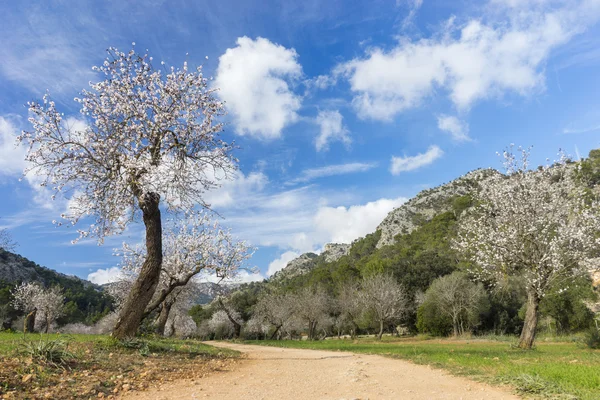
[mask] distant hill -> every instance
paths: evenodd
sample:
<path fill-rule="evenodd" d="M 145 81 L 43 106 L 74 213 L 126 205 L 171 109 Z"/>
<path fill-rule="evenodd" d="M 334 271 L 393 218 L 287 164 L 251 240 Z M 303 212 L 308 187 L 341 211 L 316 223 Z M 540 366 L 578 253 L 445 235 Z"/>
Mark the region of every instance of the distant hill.
<path fill-rule="evenodd" d="M 9 327 L 14 320 L 20 316 L 20 312 L 13 309 L 10 305 L 12 300 L 11 291 L 16 285 L 25 282 L 37 282 L 46 287 L 57 286 L 63 288 L 66 300 L 66 308 L 65 315 L 59 319 L 59 325 L 76 322 L 93 323 L 113 309 L 113 300 L 104 291 L 102 287 L 80 278 L 63 274 L 51 269 L 42 266 L 20 255 L 0 249 L 0 308 L 0 326 Z"/>
<path fill-rule="evenodd" d="M 7 283 L 36 282 L 40 282 L 45 286 L 49 286 L 66 282 L 77 282 L 86 287 L 92 286 L 99 289 L 100 287 L 86 280 L 73 276 L 63 274 L 49 268 L 43 267 L 32 261 L 15 253 L 0 249 L 0 281 Z"/>

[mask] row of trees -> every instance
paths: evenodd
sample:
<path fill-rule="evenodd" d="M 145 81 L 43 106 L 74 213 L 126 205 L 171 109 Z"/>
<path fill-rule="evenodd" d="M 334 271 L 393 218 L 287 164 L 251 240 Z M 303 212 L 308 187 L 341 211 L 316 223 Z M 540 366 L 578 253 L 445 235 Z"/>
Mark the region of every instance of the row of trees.
<path fill-rule="evenodd" d="M 383 335 L 384 328 L 399 323 L 408 311 L 411 304 L 403 287 L 390 275 L 378 274 L 365 279 L 359 283 L 347 284 L 340 288 L 339 295 L 334 297 L 323 288 L 318 286 L 306 286 L 295 292 L 264 292 L 257 299 L 249 319 L 245 321 L 236 307 L 236 296 L 240 296 L 239 292 L 234 294 L 229 298 L 217 298 L 210 307 L 214 308 L 211 316 L 205 315 L 206 319 L 200 323 L 203 335 L 227 336 L 238 337 L 244 327 L 246 335 L 267 336 L 271 338 L 290 338 L 300 336 L 304 331 L 310 341 L 334 333 L 339 335 L 347 333 L 354 337 L 360 326 L 373 326 L 379 338 Z"/>
<path fill-rule="evenodd" d="M 600 220 L 595 182 L 600 182 L 600 152 L 592 152 L 589 159 L 574 164 L 564 157 L 552 165 L 529 170 L 529 149 L 508 149 L 503 155 L 507 174 L 489 173 L 472 195 L 451 199 L 451 211 L 438 215 L 408 235 L 399 235 L 393 245 L 377 249 L 378 232 L 355 242 L 348 255 L 333 263 L 322 260 L 308 274 L 283 282 L 265 283 L 263 296 L 253 295 L 256 305 L 248 311 L 236 310 L 251 316 L 244 320 L 247 328 L 267 326 L 272 337 L 299 329 L 314 339 L 314 324 L 325 328 L 321 334 L 335 334 L 336 326 L 346 326 L 341 330 L 351 334 L 359 330 L 374 330 L 373 321 L 386 327 L 385 318 L 375 318 L 376 312 L 365 303 L 366 286 L 372 276 L 383 276 L 399 285 L 404 293 L 403 318 L 394 318 L 408 329 L 437 334 L 461 334 L 475 330 L 479 332 L 520 333 L 519 347 L 529 348 L 533 345 L 541 315 L 552 320 L 557 331 L 565 332 L 585 328 L 593 323 L 593 314 L 585 304 L 597 299 L 588 273 L 598 268 Z M 308 315 L 307 309 L 313 310 L 321 316 Z M 329 301 L 310 302 L 319 298 L 329 298 Z M 301 330 L 295 322 L 302 320 L 304 324 Z M 211 316 L 204 313 L 198 321 Z"/>

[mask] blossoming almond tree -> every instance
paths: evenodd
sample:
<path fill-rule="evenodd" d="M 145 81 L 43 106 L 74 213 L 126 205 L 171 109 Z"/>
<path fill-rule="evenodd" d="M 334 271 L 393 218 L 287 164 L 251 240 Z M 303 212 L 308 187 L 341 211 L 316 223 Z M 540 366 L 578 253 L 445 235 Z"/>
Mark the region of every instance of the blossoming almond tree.
<path fill-rule="evenodd" d="M 539 303 L 552 285 L 568 285 L 570 280 L 579 275 L 587 274 L 592 265 L 592 251 L 597 250 L 600 240 L 597 233 L 600 226 L 598 205 L 587 196 L 584 189 L 577 184 L 573 168 L 564 159 L 552 166 L 542 167 L 534 171 L 528 170 L 529 149 L 519 149 L 520 157 L 514 154 L 511 147 L 503 153 L 507 175 L 498 174 L 491 177 L 484 182 L 475 197 L 479 204 L 464 217 L 460 224 L 458 238 L 453 245 L 476 265 L 470 272 L 480 280 L 495 284 L 502 282 L 508 276 L 521 276 L 526 287 L 528 299 L 525 320 L 518 347 L 530 349 L 534 342 L 538 319 Z"/>
<path fill-rule="evenodd" d="M 363 280 L 359 294 L 361 302 L 365 310 L 370 310 L 379 324 L 379 331 L 377 335 L 378 340 L 382 339 L 385 324 L 399 321 L 402 316 L 408 311 L 409 305 L 407 298 L 406 291 L 401 284 L 396 281 L 393 276 L 384 274 L 377 274 Z"/>
<path fill-rule="evenodd" d="M 91 217 L 95 221 L 86 229 L 79 229 L 80 237 L 95 236 L 101 241 L 106 235 L 122 233 L 131 221 L 142 219 L 146 229 L 146 257 L 137 279 L 124 303 L 113 334 L 117 339 L 135 335 L 146 307 L 152 298 L 158 283 L 162 264 L 161 203 L 169 210 L 190 210 L 197 204 L 208 206 L 202 199 L 203 192 L 218 185 L 215 176 L 228 176 L 235 166 L 231 153 L 232 146 L 218 138 L 223 126 L 214 119 L 224 113 L 223 104 L 214 98 L 214 90 L 208 88 L 200 67 L 192 71 L 185 62 L 182 69 L 154 69 L 147 54 L 139 55 L 133 49 L 128 54 L 109 47 L 107 60 L 94 70 L 105 77 L 103 81 L 90 84 L 91 90 L 83 90 L 81 98 L 75 98 L 86 124 L 85 128 L 75 129 L 82 124 L 68 124 L 47 93 L 41 103 L 29 103 L 30 119 L 33 129 L 20 135 L 18 140 L 30 145 L 26 158 L 31 167 L 25 172 L 41 176 L 43 186 L 51 188 L 55 192 L 71 192 L 70 210 L 61 216 L 73 225 L 82 218 Z"/>
<path fill-rule="evenodd" d="M 157 325 L 158 332 L 162 334 L 171 309 L 177 303 L 189 298 L 195 291 L 193 279 L 201 275 L 214 275 L 221 279 L 234 278 L 245 261 L 252 256 L 252 249 L 244 242 L 235 240 L 229 231 L 220 227 L 218 223 L 213 221 L 206 212 L 189 213 L 185 218 L 172 220 L 166 225 L 163 240 L 163 259 L 157 289 L 142 314 L 144 318 L 161 306 L 161 312 Z M 111 294 L 120 301 L 125 299 L 142 271 L 147 257 L 145 249 L 131 246 L 125 243 L 123 247 L 121 267 L 123 271 L 122 279 L 110 288 Z"/>
<path fill-rule="evenodd" d="M 65 298 L 60 287 L 53 287 L 45 290 L 40 284 L 28 282 L 30 283 L 24 283 L 18 286 L 12 291 L 13 299 L 13 305 L 16 309 L 25 311 L 28 314 L 25 322 L 24 330 L 32 333 L 35 320 L 38 316 L 42 319 L 47 334 L 52 323 L 63 314 Z"/>

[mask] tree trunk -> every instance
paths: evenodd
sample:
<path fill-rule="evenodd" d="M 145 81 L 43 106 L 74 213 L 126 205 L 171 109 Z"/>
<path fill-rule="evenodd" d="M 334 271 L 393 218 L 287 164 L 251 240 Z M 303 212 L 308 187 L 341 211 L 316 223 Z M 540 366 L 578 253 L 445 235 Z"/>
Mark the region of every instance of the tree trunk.
<path fill-rule="evenodd" d="M 279 331 L 281 327 L 281 325 L 279 326 L 277 326 L 275 330 L 272 335 L 271 334 L 270 340 L 274 340 L 275 337 Z"/>
<path fill-rule="evenodd" d="M 170 311 L 172 307 L 172 304 L 166 301 L 163 304 L 162 308 L 156 323 L 156 333 L 159 335 L 163 336 L 165 331 L 165 327 L 169 316 Z"/>
<path fill-rule="evenodd" d="M 518 344 L 518 347 L 524 349 L 531 349 L 533 345 L 535 339 L 536 331 L 538 320 L 538 312 L 540 300 L 539 296 L 533 291 L 528 291 L 528 297 L 526 314 L 524 324 Z"/>
<path fill-rule="evenodd" d="M 24 321 L 24 333 L 30 332 L 30 333 L 34 331 L 36 314 L 37 313 L 37 309 L 35 309 L 29 313 L 26 317 Z"/>
<path fill-rule="evenodd" d="M 234 339 L 239 338 L 241 335 L 241 324 L 233 318 L 233 317 L 230 311 L 224 304 L 221 298 L 219 298 L 218 302 L 222 309 L 226 314 L 231 323 L 233 324 L 234 328 Z"/>
<path fill-rule="evenodd" d="M 46 333 L 50 332 L 49 331 L 50 323 L 50 319 L 48 318 L 46 318 L 45 334 Z"/>
<path fill-rule="evenodd" d="M 377 335 L 378 340 L 382 340 L 382 338 L 384 327 L 384 322 L 382 318 L 380 321 L 380 326 L 378 336 Z"/>
<path fill-rule="evenodd" d="M 122 339 L 135 336 L 140 325 L 146 308 L 150 302 L 156 290 L 159 281 L 162 263 L 162 235 L 161 216 L 159 207 L 160 197 L 157 193 L 146 193 L 139 202 L 143 213 L 143 219 L 146 230 L 146 249 L 147 255 L 140 272 L 127 298 L 121 311 L 116 325 L 111 335 L 117 339 Z"/>

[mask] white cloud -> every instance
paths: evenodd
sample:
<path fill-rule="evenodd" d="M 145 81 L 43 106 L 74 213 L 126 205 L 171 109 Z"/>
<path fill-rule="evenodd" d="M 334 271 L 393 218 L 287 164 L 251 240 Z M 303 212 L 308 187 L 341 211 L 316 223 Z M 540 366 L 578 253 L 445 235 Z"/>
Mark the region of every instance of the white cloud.
<path fill-rule="evenodd" d="M 302 171 L 299 177 L 289 182 L 289 184 L 302 183 L 308 182 L 319 178 L 361 172 L 365 172 L 377 166 L 375 163 L 360 163 L 352 163 L 332 165 L 316 168 L 307 169 Z"/>
<path fill-rule="evenodd" d="M 471 139 L 469 136 L 469 125 L 465 122 L 458 119 L 457 117 L 442 114 L 437 117 L 438 128 L 443 131 L 450 133 L 452 139 L 459 142 L 462 141 L 470 141 Z"/>
<path fill-rule="evenodd" d="M 239 37 L 237 41 L 237 47 L 228 49 L 220 58 L 215 81 L 215 86 L 219 88 L 219 96 L 225 101 L 228 112 L 233 116 L 236 132 L 241 135 L 249 135 L 264 139 L 272 139 L 280 137 L 283 129 L 290 124 L 296 121 L 298 117 L 297 112 L 301 105 L 301 97 L 293 93 L 288 83 L 291 80 L 298 79 L 302 74 L 302 67 L 297 61 L 298 56 L 294 49 L 287 49 L 268 40 L 260 37 L 255 40 L 247 37 Z"/>
<path fill-rule="evenodd" d="M 267 276 L 271 276 L 277 272 L 281 270 L 292 260 L 301 255 L 299 253 L 292 251 L 286 251 L 279 257 L 274 260 L 269 264 L 267 272 Z"/>
<path fill-rule="evenodd" d="M 235 278 L 232 279 L 232 282 L 241 283 L 247 283 L 261 281 L 265 279 L 266 279 L 264 275 L 258 272 L 253 272 L 246 270 L 239 270 L 238 273 Z"/>
<path fill-rule="evenodd" d="M 595 131 L 600 130 L 600 125 L 596 125 L 598 126 L 590 126 L 583 128 L 576 129 L 572 128 L 564 128 L 563 131 L 564 134 L 573 134 L 586 133 Z"/>
<path fill-rule="evenodd" d="M 18 176 L 22 174 L 26 165 L 25 160 L 26 150 L 24 146 L 15 147 L 16 138 L 19 133 L 15 123 L 9 118 L 0 116 L 0 176 Z"/>
<path fill-rule="evenodd" d="M 91 282 L 99 285 L 116 282 L 119 280 L 122 270 L 118 267 L 112 267 L 105 269 L 100 269 L 88 275 L 87 280 L 91 281 Z"/>
<path fill-rule="evenodd" d="M 335 110 L 336 111 L 320 111 L 315 119 L 320 128 L 320 133 L 316 140 L 316 151 L 327 151 L 329 148 L 329 143 L 333 141 L 340 141 L 347 146 L 351 143 L 351 140 L 348 129 L 343 125 L 343 117 L 339 111 Z"/>
<path fill-rule="evenodd" d="M 421 104 L 439 88 L 443 88 L 458 109 L 467 109 L 476 101 L 511 93 L 527 95 L 544 87 L 544 64 L 552 50 L 565 43 L 600 17 L 600 2 L 581 0 L 555 6 L 557 2 L 540 3 L 525 7 L 498 6 L 488 18 L 473 18 L 459 25 L 454 17 L 448 20 L 443 29 L 431 38 L 414 41 L 402 38 L 396 47 L 388 51 L 380 48 L 371 48 L 365 58 L 358 58 L 338 66 L 333 73 L 347 77 L 354 95 L 353 105 L 360 117 L 381 120 L 390 120 L 398 113 Z"/>
<path fill-rule="evenodd" d="M 406 29 L 414 24 L 414 20 L 418 11 L 423 4 L 423 0 L 409 0 L 405 1 L 401 1 L 408 6 L 409 12 L 407 16 L 403 19 L 402 24 L 402 28 Z M 397 4 L 400 2 L 397 0 Z"/>
<path fill-rule="evenodd" d="M 231 196 L 240 200 L 216 210 L 226 217 L 223 224 L 231 228 L 237 237 L 251 241 L 253 246 L 265 247 L 274 246 L 286 251 L 300 253 L 319 250 L 324 244 L 335 241 L 348 242 L 373 231 L 389 211 L 403 202 L 403 198 L 389 200 L 381 199 L 363 204 L 355 193 L 336 190 L 323 190 L 313 186 L 307 186 L 285 191 L 273 191 L 268 185 L 263 188 L 248 192 L 242 197 L 233 192 Z"/>
<path fill-rule="evenodd" d="M 391 160 L 390 172 L 394 175 L 397 175 L 403 172 L 415 170 L 430 164 L 443 155 L 443 151 L 437 146 L 434 145 L 429 147 L 425 153 L 420 153 L 414 156 L 397 157 L 393 156 Z"/>
<path fill-rule="evenodd" d="M 328 238 L 327 242 L 340 243 L 350 243 L 354 240 L 367 234 L 374 232 L 376 228 L 387 215 L 389 212 L 403 204 L 408 199 L 400 197 L 395 199 L 381 199 L 361 205 L 356 205 L 348 207 L 321 207 L 318 211 L 314 218 L 317 232 L 324 232 Z"/>
<path fill-rule="evenodd" d="M 220 181 L 221 185 L 218 189 L 207 192 L 204 196 L 204 200 L 213 207 L 226 207 L 231 206 L 242 198 L 246 197 L 250 192 L 261 191 L 268 182 L 267 176 L 261 172 L 252 172 L 246 176 L 241 171 L 237 171 L 233 180 L 224 180 Z"/>

